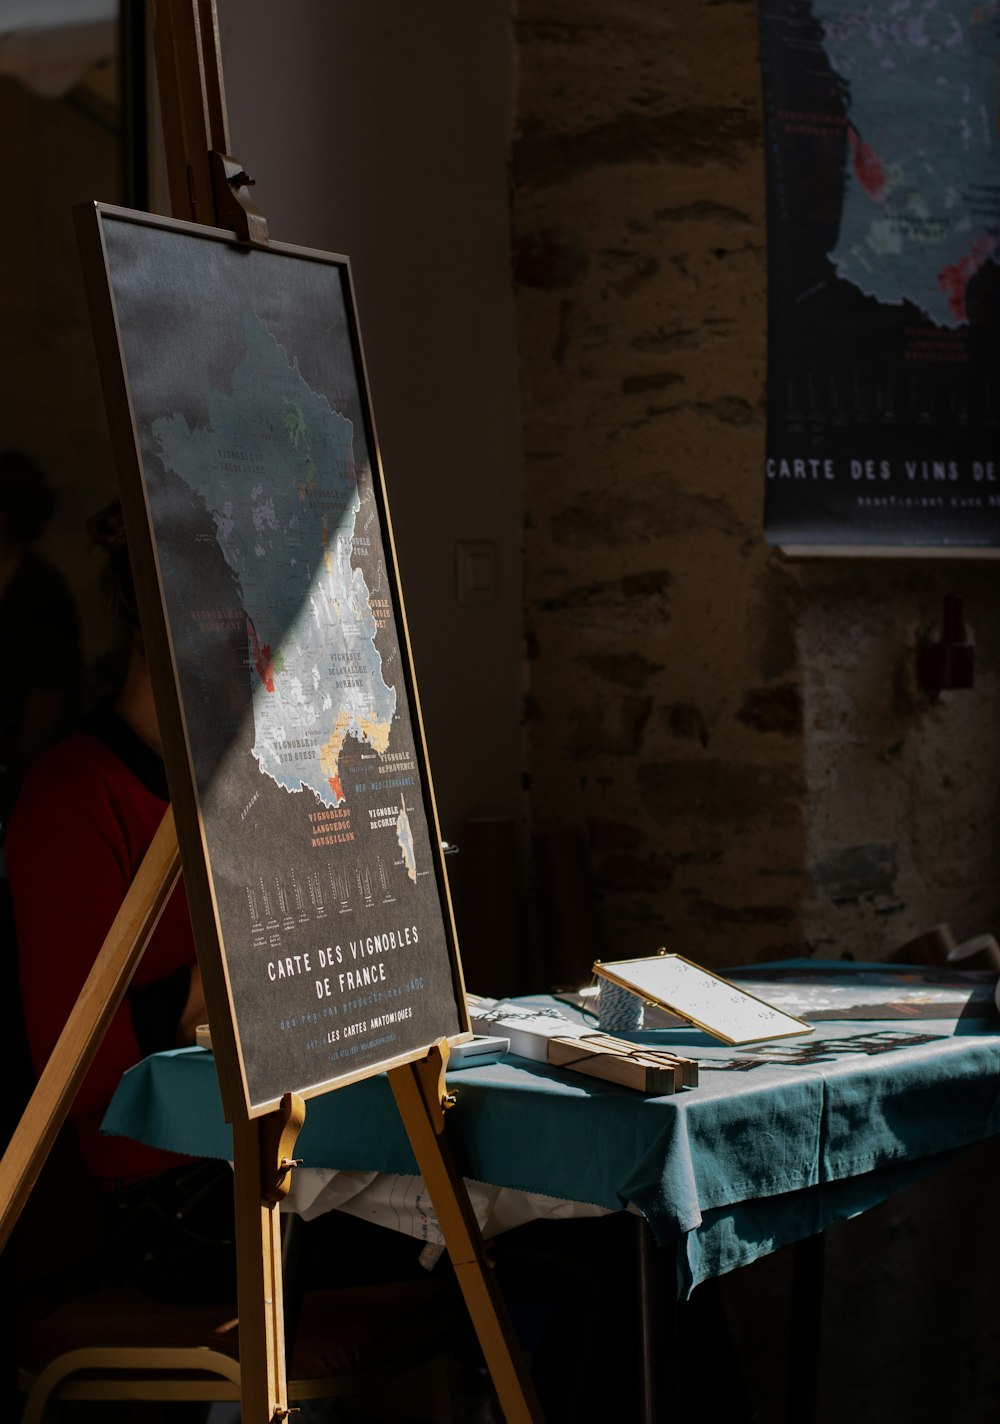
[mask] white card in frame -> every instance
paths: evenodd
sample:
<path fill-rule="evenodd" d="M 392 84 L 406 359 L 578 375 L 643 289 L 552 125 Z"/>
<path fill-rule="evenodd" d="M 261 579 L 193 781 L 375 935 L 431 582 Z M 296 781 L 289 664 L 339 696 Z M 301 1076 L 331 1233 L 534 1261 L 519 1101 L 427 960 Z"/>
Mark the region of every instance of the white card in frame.
<path fill-rule="evenodd" d="M 594 963 L 594 973 L 685 1019 L 704 1031 L 730 1045 L 747 1044 L 813 1032 L 813 1026 L 773 1006 L 678 954 L 661 951 L 658 955 L 626 960 Z"/>

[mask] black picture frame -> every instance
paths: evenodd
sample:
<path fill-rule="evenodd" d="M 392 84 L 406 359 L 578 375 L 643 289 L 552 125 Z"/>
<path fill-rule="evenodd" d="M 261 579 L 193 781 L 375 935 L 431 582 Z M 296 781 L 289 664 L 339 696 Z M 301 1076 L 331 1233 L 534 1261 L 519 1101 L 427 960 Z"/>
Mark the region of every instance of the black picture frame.
<path fill-rule="evenodd" d="M 281 244 L 250 248 L 228 232 L 95 203 L 75 213 L 182 862 L 227 1117 L 268 1113 L 288 1091 L 307 1097 L 418 1059 L 440 1038 L 459 1043 L 470 1036 L 462 973 L 348 261 L 344 256 Z"/>

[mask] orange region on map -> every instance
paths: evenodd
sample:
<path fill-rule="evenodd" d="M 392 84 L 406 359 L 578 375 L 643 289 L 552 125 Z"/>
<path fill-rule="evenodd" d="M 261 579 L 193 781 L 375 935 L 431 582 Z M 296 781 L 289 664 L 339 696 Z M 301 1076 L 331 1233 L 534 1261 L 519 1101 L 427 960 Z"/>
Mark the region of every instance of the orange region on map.
<path fill-rule="evenodd" d="M 274 682 L 274 664 L 271 658 L 271 649 L 268 643 L 261 644 L 258 640 L 253 623 L 247 618 L 247 630 L 251 643 L 254 662 L 257 671 L 263 685 L 268 693 L 273 693 L 275 689 Z"/>
<path fill-rule="evenodd" d="M 340 710 L 332 736 L 320 749 L 320 765 L 322 773 L 327 779 L 335 796 L 340 800 L 345 800 L 339 773 L 339 760 L 344 742 L 349 732 L 353 731 L 369 743 L 375 752 L 381 755 L 388 749 L 391 725 L 372 716 L 353 717 L 346 710 Z"/>

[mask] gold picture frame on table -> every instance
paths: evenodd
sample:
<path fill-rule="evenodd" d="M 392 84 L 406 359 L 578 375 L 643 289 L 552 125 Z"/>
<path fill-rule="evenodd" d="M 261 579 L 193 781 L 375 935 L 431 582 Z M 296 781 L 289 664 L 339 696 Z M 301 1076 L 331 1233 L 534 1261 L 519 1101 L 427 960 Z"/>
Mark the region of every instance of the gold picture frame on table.
<path fill-rule="evenodd" d="M 652 1004 L 678 1016 L 729 1045 L 736 1046 L 811 1033 L 814 1026 L 769 1004 L 681 955 L 661 950 L 657 955 L 618 961 L 595 962 L 593 969 L 596 975 Z"/>

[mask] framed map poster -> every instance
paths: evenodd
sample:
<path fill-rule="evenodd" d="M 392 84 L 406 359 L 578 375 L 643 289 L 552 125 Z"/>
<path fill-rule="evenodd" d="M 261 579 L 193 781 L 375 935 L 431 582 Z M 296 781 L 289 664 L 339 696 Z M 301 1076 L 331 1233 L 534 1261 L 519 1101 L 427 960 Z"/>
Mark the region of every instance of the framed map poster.
<path fill-rule="evenodd" d="M 997 67 L 1000 62 L 1000 17 L 996 6 L 934 0 L 879 6 L 852 0 L 758 0 L 768 212 L 768 370 L 765 531 L 769 543 L 806 551 L 817 546 L 988 552 L 1000 545 L 1000 134 L 997 123 Z"/>
<path fill-rule="evenodd" d="M 119 482 L 184 871 L 227 1115 L 242 1101 L 251 1117 L 273 1109 L 286 1091 L 307 1096 L 419 1058 L 438 1037 L 461 1042 L 471 1034 L 347 258 L 283 245 L 249 247 L 222 231 L 94 204 L 76 213 L 119 474 Z"/>

